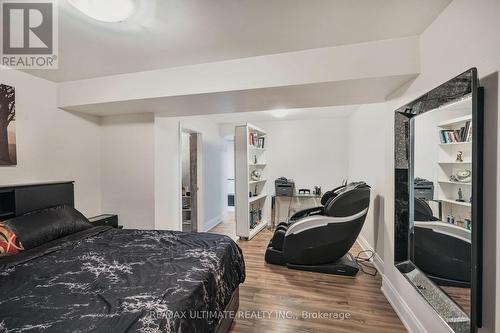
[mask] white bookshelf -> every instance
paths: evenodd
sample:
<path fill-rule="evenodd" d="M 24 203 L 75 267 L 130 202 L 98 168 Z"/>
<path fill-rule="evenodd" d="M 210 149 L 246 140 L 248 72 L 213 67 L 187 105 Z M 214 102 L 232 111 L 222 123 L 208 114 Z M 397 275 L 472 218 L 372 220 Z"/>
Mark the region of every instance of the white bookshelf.
<path fill-rule="evenodd" d="M 259 195 L 251 197 L 250 199 L 249 197 L 249 203 L 254 203 L 259 201 L 260 200 L 266 199 L 267 195 L 268 194 L 259 194 Z"/>
<path fill-rule="evenodd" d="M 267 180 L 266 179 L 263 179 L 259 180 L 254 180 L 256 181 L 250 180 L 249 183 L 250 185 L 255 184 L 264 183 L 262 182 L 267 182 Z"/>
<path fill-rule="evenodd" d="M 472 142 L 452 142 L 450 143 L 440 143 L 441 146 L 471 146 Z"/>
<path fill-rule="evenodd" d="M 454 200 L 446 199 L 441 199 L 442 202 L 448 203 L 454 205 L 469 207 L 471 207 L 471 204 L 467 202 L 458 202 Z"/>
<path fill-rule="evenodd" d="M 470 186 L 473 184 L 465 182 L 461 182 L 445 180 L 440 180 L 438 181 L 439 183 L 448 184 L 461 185 L 466 186 Z"/>
<path fill-rule="evenodd" d="M 457 162 L 455 161 L 440 161 L 437 163 L 445 165 L 449 164 L 458 165 L 470 165 L 473 163 L 470 161 Z"/>
<path fill-rule="evenodd" d="M 456 221 L 471 217 L 471 203 L 469 202 L 472 192 L 472 183 L 454 181 L 450 180 L 450 176 L 460 170 L 472 170 L 472 142 L 456 142 L 444 143 L 439 141 L 437 161 L 438 165 L 437 179 L 435 192 L 437 200 L 441 202 L 443 218 L 445 220 L 447 215 L 453 215 Z M 466 122 L 472 120 L 472 115 L 467 115 L 461 117 L 449 119 L 438 124 L 437 131 L 441 136 L 441 130 L 454 130 L 464 126 Z M 464 202 L 457 201 L 459 188 L 462 190 Z M 459 151 L 462 151 L 462 162 L 457 161 L 456 158 Z M 459 107 L 460 103 L 465 105 L 466 101 L 458 103 Z M 441 139 L 440 135 L 437 140 Z"/>
<path fill-rule="evenodd" d="M 235 203 L 236 225 L 236 233 L 240 238 L 250 240 L 269 224 L 271 207 L 265 168 L 267 164 L 267 157 L 266 148 L 268 139 L 265 131 L 251 124 L 240 125 L 235 127 Z M 264 147 L 257 147 L 251 144 L 250 139 L 251 135 L 265 139 Z M 253 228 L 251 226 L 251 212 L 261 211 L 261 218 Z M 255 170 L 261 171 L 261 178 L 257 180 L 251 180 L 251 173 Z"/>
<path fill-rule="evenodd" d="M 471 115 L 467 115 L 459 117 L 450 119 L 439 123 L 438 127 L 442 128 L 453 129 L 463 126 L 463 124 L 467 121 L 471 121 L 472 117 Z"/>

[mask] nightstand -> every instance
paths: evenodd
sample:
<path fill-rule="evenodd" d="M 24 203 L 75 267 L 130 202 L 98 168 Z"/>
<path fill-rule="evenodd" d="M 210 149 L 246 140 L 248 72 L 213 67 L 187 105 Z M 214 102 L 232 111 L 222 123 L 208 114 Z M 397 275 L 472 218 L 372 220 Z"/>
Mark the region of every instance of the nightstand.
<path fill-rule="evenodd" d="M 98 226 L 110 226 L 116 228 L 122 229 L 124 227 L 123 226 L 118 225 L 118 215 L 110 214 L 102 214 L 88 219 L 93 225 Z"/>

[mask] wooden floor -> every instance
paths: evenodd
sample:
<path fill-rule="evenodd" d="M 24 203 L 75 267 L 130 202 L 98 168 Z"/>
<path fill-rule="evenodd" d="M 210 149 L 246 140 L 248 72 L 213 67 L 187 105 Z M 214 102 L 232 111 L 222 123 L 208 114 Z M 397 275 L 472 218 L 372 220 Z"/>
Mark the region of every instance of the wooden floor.
<path fill-rule="evenodd" d="M 217 233 L 226 235 L 232 238 L 233 240 L 238 241 L 238 237 L 236 235 L 236 224 L 234 216 L 234 212 L 230 212 L 224 219 L 222 223 L 219 224 L 213 228 L 208 232 L 213 233 Z"/>
<path fill-rule="evenodd" d="M 270 230 L 265 229 L 250 241 L 237 241 L 244 253 L 247 276 L 246 281 L 240 287 L 240 314 L 248 310 L 246 318 L 240 316 L 235 319 L 231 332 L 298 332 L 302 333 L 313 332 L 407 332 L 400 320 L 380 290 L 381 278 L 367 275 L 360 272 L 355 278 L 292 270 L 285 267 L 266 264 L 264 260 L 265 249 L 272 235 Z M 210 231 L 226 234 L 235 238 L 234 217 L 230 216 L 226 221 Z M 332 318 L 303 318 L 303 311 L 311 314 L 321 312 Z M 357 243 L 350 252 L 355 253 L 361 251 Z M 348 313 L 351 318 L 342 320 L 335 318 L 344 315 L 346 319 Z"/>
<path fill-rule="evenodd" d="M 440 286 L 441 289 L 454 301 L 470 316 L 471 312 L 470 300 L 471 298 L 470 292 L 470 288 L 462 288 L 454 287 Z"/>

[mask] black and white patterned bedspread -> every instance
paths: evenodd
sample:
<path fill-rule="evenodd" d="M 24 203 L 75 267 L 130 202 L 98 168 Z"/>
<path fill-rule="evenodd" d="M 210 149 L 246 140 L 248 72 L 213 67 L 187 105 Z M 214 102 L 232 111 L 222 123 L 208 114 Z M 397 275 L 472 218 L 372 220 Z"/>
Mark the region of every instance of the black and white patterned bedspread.
<path fill-rule="evenodd" d="M 161 231 L 123 230 L 95 227 L 8 258 L 0 258 L 0 332 L 208 332 L 213 331 L 218 323 L 217 316 L 210 313 L 224 310 L 233 292 L 245 279 L 245 266 L 240 248 L 228 237 L 214 234 Z"/>

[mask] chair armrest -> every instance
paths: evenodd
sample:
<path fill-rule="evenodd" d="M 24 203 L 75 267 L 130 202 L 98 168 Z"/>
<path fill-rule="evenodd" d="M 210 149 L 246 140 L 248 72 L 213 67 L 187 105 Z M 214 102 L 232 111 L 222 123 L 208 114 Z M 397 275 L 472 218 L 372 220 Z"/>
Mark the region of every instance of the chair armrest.
<path fill-rule="evenodd" d="M 306 231 L 312 229 L 330 224 L 337 223 L 341 223 L 350 222 L 359 218 L 367 214 L 369 208 L 366 208 L 361 211 L 353 215 L 344 217 L 340 217 L 320 216 L 319 215 L 306 217 L 289 226 L 286 231 L 286 236 L 293 234 L 298 234 Z"/>
<path fill-rule="evenodd" d="M 290 223 L 297 220 L 308 216 L 317 215 L 323 214 L 324 210 L 324 207 L 322 206 L 317 206 L 319 207 L 314 207 L 302 210 L 295 213 L 289 220 Z"/>

